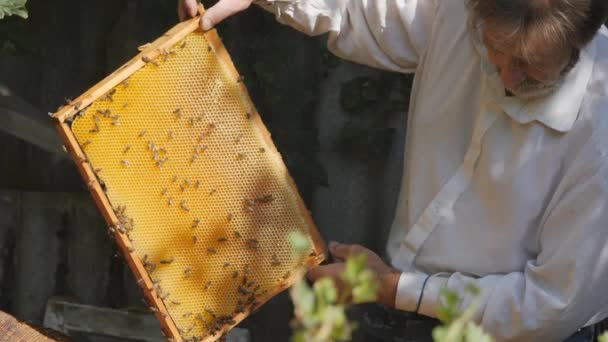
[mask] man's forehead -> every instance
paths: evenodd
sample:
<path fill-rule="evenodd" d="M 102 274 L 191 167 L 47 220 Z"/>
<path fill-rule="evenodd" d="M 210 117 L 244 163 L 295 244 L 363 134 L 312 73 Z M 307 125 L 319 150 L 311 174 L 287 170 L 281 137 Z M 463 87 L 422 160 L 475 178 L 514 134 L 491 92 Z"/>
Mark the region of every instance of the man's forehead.
<path fill-rule="evenodd" d="M 562 43 L 555 39 L 552 39 L 542 27 L 538 27 L 525 30 L 508 25 L 487 21 L 482 27 L 481 32 L 484 44 L 493 49 L 503 52 L 507 52 L 514 56 L 530 62 L 542 62 L 548 59 L 560 58 L 565 56 L 569 53 Z"/>

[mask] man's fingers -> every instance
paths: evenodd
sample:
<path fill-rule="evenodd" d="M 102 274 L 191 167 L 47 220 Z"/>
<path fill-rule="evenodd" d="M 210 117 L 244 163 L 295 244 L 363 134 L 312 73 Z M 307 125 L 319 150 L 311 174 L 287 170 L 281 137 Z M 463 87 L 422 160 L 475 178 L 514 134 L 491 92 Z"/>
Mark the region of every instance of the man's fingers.
<path fill-rule="evenodd" d="M 331 242 L 329 245 L 330 253 L 336 258 L 344 260 L 350 256 L 355 255 L 368 251 L 363 247 L 359 245 L 355 245 L 343 244 L 335 242 Z"/>
<path fill-rule="evenodd" d="M 196 16 L 198 12 L 198 5 L 196 0 L 180 0 L 178 3 L 178 14 L 180 21 L 186 20 L 187 19 Z"/>
<path fill-rule="evenodd" d="M 208 31 L 228 17 L 231 16 L 248 8 L 251 3 L 251 0 L 220 0 L 217 4 L 210 8 L 206 11 L 201 22 L 201 26 L 204 31 Z"/>
<path fill-rule="evenodd" d="M 308 271 L 306 275 L 309 280 L 314 282 L 320 278 L 327 276 L 335 279 L 340 276 L 342 270 L 344 265 L 341 263 L 334 263 L 328 265 L 318 266 Z"/>

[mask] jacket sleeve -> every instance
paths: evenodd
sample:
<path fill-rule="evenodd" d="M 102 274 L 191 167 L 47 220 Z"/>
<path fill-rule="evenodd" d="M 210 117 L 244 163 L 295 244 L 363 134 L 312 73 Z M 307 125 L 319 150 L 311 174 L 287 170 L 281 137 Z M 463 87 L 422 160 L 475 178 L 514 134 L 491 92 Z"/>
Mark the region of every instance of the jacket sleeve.
<path fill-rule="evenodd" d="M 275 14 L 278 21 L 309 35 L 328 34 L 328 49 L 339 57 L 374 67 L 399 72 L 413 72 L 425 51 L 436 15 L 437 7 L 435 0 L 259 0 L 255 3 Z"/>

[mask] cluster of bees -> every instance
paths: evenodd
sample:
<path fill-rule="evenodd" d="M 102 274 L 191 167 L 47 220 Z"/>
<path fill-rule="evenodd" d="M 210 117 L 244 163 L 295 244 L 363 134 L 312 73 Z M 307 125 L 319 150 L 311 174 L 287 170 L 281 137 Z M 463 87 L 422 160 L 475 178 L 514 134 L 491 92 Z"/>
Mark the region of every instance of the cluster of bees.
<path fill-rule="evenodd" d="M 268 293 L 267 289 L 261 290 L 262 286 L 252 279 L 250 264 L 245 264 L 242 269 L 236 269 L 232 271 L 238 301 L 232 312 L 219 314 L 207 307 L 201 312 L 194 314 L 190 312 L 183 314 L 183 318 L 193 317 L 194 322 L 189 327 L 179 327 L 178 330 L 185 341 L 200 341 L 209 336 L 215 335 L 228 326 L 235 324 L 234 316 L 247 310 L 253 310 L 260 304 L 258 299 Z M 140 260 L 152 282 L 155 295 L 167 305 L 180 305 L 180 302 L 170 297 L 170 293 L 164 290 L 161 285 L 161 280 L 152 276 L 159 266 L 147 254 Z M 146 138 L 149 133 L 143 129 L 136 137 L 148 142 L 145 146 L 153 164 L 160 169 L 171 159 L 166 148 Z M 132 241 L 131 233 L 135 227 L 134 220 L 126 215 L 126 206 L 120 205 L 113 208 L 118 221 L 109 228 L 110 232 L 124 234 Z M 109 120 L 112 126 L 121 126 L 121 116 L 110 109 L 97 109 L 92 116 L 94 121 L 89 133 L 99 133 L 101 120 Z M 194 163 L 209 149 L 204 143 L 216 130 L 215 123 L 207 123 L 201 132 L 190 158 L 190 163 Z M 273 202 L 275 197 L 271 194 L 264 194 L 254 198 L 244 198 L 242 207 L 246 213 L 252 213 L 259 206 Z M 160 194 L 168 206 L 175 206 L 189 214 L 192 210 L 185 199 L 178 202 L 170 195 L 168 188 L 164 188 Z M 260 250 L 260 242 L 254 238 L 244 238 L 238 230 L 233 230 L 233 241 L 241 241 L 248 250 L 255 251 Z M 190 189 L 198 189 L 202 186 L 199 180 L 184 179 L 178 183 L 179 176 L 173 175 L 172 184 L 177 185 L 182 193 Z M 125 169 L 131 167 L 131 161 L 128 157 L 133 146 L 127 144 L 122 151 L 123 158 L 120 162 Z M 205 330 L 205 336 L 187 336 L 194 330 L 197 321 Z M 203 121 L 204 114 L 188 118 L 187 123 L 190 128 Z M 103 95 L 99 100 L 113 102 L 116 88 Z M 169 266 L 175 262 L 174 256 L 157 261 L 160 265 Z M 183 278 L 191 278 L 194 270 L 190 265 L 183 269 Z M 277 267 L 282 264 L 277 255 L 273 253 L 270 266 Z M 177 108 L 171 112 L 176 120 L 181 120 L 183 115 L 181 108 Z M 161 63 L 154 59 L 143 57 L 143 62 L 159 67 Z M 169 51 L 163 50 L 162 59 L 164 61 L 176 53 L 173 49 Z M 191 228 L 198 228 L 203 223 L 199 217 L 192 220 Z M 220 236 L 215 241 L 221 244 L 229 242 L 229 236 Z M 202 291 L 206 291 L 213 285 L 210 280 L 201 285 Z M 99 174 L 102 169 L 94 169 L 98 180 L 104 188 L 105 186 Z M 217 254 L 218 250 L 211 246 L 205 249 L 208 254 Z M 174 132 L 166 131 L 167 142 L 174 139 Z M 240 144 L 244 134 L 239 134 L 234 140 L 234 144 Z M 233 265 L 229 262 L 224 262 L 221 269 L 228 270 Z M 87 140 L 80 144 L 84 150 L 93 141 Z M 242 160 L 246 158 L 245 153 L 238 153 L 235 160 Z M 290 276 L 289 270 L 279 280 L 287 280 Z M 234 216 L 231 212 L 227 214 L 227 221 L 231 222 Z M 128 78 L 121 83 L 126 89 L 129 85 Z M 199 240 L 193 232 L 192 240 L 196 244 Z M 217 189 L 211 189 L 208 194 L 210 196 L 217 192 Z M 144 287 L 144 279 L 138 279 L 138 284 Z M 249 119 L 253 116 L 247 111 L 244 118 Z M 187 46 L 185 41 L 178 46 L 183 49 Z M 265 154 L 265 149 L 260 147 L 257 152 Z M 240 76 L 236 82 L 242 82 L 244 77 Z M 126 108 L 129 104 L 125 102 L 121 107 Z M 135 252 L 133 248 L 129 246 L 129 252 Z M 151 311 L 158 312 L 156 308 L 152 306 Z M 163 311 L 162 316 L 168 316 Z"/>

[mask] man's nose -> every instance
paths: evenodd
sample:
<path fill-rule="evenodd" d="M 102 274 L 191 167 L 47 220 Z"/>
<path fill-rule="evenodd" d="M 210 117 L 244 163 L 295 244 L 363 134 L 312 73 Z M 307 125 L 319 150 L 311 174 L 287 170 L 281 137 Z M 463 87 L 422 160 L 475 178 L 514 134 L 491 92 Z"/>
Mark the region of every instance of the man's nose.
<path fill-rule="evenodd" d="M 503 84 L 507 88 L 514 88 L 524 81 L 526 77 L 525 73 L 521 68 L 517 66 L 508 65 L 500 69 L 500 74 Z"/>

